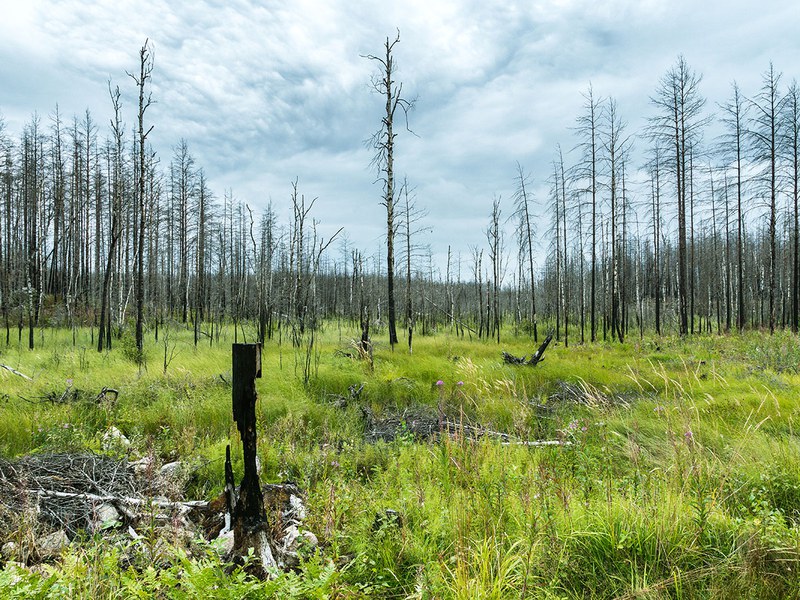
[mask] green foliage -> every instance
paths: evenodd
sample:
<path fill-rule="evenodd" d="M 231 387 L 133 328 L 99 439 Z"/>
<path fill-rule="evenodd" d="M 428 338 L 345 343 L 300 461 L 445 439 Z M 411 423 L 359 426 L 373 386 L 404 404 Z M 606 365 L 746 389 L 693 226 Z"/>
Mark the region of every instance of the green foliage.
<path fill-rule="evenodd" d="M 322 546 L 297 569 L 266 582 L 256 581 L 197 541 L 189 548 L 158 546 L 158 562 L 130 546 L 96 538 L 73 543 L 59 561 L 32 571 L 7 561 L 0 571 L 0 597 L 324 598 L 345 597 L 451 598 L 562 597 L 721 598 L 786 598 L 800 595 L 796 565 L 800 562 L 800 448 L 796 436 L 799 345 L 792 335 L 645 339 L 622 345 L 551 346 L 545 362 L 534 368 L 502 365 L 496 343 L 463 341 L 445 333 L 417 338 L 413 355 L 377 345 L 372 366 L 346 352 L 334 328 L 318 337 L 319 365 L 307 383 L 291 345 L 270 341 L 264 348 L 257 410 L 262 476 L 269 481 L 294 480 L 307 492 L 308 526 L 319 538 Z M 149 453 L 164 461 L 181 457 L 191 466 L 187 494 L 211 499 L 221 492 L 225 445 L 232 440 L 234 472 L 242 476 L 241 452 L 230 412 L 230 331 L 223 330 L 219 344 L 194 348 L 190 331 L 176 326 L 169 335 L 177 350 L 165 374 L 153 339 L 141 370 L 120 342 L 103 355 L 92 351 L 88 332 L 46 330 L 35 353 L 17 345 L 2 349 L 4 363 L 34 378 L 32 382 L 0 369 L 0 456 L 7 458 L 38 451 L 103 450 L 104 431 L 115 425 L 132 441 L 130 447 L 110 450 L 133 459 Z M 453 432 L 425 441 L 401 423 L 392 442 L 366 443 L 363 407 L 378 419 L 422 408 L 458 424 Z M 509 338 L 503 349 L 519 356 L 533 351 L 529 337 Z M 519 442 L 541 439 L 561 442 L 555 446 L 527 446 Z M 118 399 L 97 398 L 104 387 L 119 390 Z"/>

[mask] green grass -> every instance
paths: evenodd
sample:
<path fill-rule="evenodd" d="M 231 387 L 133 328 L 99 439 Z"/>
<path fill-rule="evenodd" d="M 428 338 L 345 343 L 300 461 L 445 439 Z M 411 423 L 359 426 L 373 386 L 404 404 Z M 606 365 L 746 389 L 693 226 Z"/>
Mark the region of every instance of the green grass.
<path fill-rule="evenodd" d="M 321 333 L 308 384 L 303 384 L 303 352 L 274 339 L 264 346 L 258 391 L 259 447 L 266 481 L 294 480 L 308 492 L 308 526 L 322 543 L 299 571 L 262 584 L 221 563 L 212 552 L 173 547 L 162 569 L 124 563 L 120 549 L 97 539 L 73 545 L 60 561 L 34 573 L 8 564 L 0 572 L 1 597 L 58 597 L 71 588 L 75 597 L 154 597 L 605 598 L 788 598 L 800 596 L 800 441 L 797 436 L 800 342 L 791 334 L 632 339 L 627 344 L 550 345 L 544 362 L 534 368 L 504 365 L 499 350 L 530 355 L 535 345 L 528 337 L 506 338 L 503 343 L 459 339 L 447 333 L 417 338 L 413 355 L 378 340 L 372 364 L 344 355 L 353 349 L 333 323 Z M 196 468 L 186 493 L 210 499 L 222 489 L 224 446 L 233 440 L 235 470 L 241 475 L 241 456 L 230 412 L 230 330 L 223 330 L 219 344 L 192 346 L 190 331 L 175 327 L 169 332 L 168 365 L 164 372 L 164 344 L 149 336 L 144 369 L 130 359 L 129 342 L 116 340 L 112 352 L 95 353 L 89 331 L 40 331 L 34 352 L 17 345 L 0 348 L 0 361 L 34 378 L 30 382 L 0 368 L 0 455 L 11 458 L 32 452 L 101 449 L 103 433 L 113 424 L 131 438 L 130 458 L 152 453 L 164 461 L 184 457 Z M 368 406 L 379 418 L 422 406 L 518 440 L 557 439 L 570 444 L 556 447 L 505 446 L 498 436 L 472 440 L 465 431 L 432 443 L 401 434 L 394 442 L 365 443 L 361 407 Z M 120 391 L 117 401 L 95 400 L 104 386 Z M 365 385 L 358 399 L 350 398 L 349 387 Z M 391 508 L 400 519 L 381 518 Z"/>

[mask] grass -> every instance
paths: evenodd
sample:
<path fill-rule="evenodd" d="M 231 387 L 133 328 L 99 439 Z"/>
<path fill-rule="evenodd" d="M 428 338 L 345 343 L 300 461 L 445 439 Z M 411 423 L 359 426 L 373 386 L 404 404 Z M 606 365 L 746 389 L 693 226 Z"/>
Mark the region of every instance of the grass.
<path fill-rule="evenodd" d="M 258 382 L 259 447 L 266 481 L 294 480 L 308 492 L 308 525 L 322 543 L 297 572 L 259 583 L 202 548 L 170 547 L 160 568 L 130 560 L 130 551 L 96 538 L 73 544 L 60 561 L 33 571 L 7 563 L 0 572 L 2 597 L 64 597 L 141 597 L 618 598 L 800 598 L 800 441 L 797 436 L 800 342 L 791 334 L 642 339 L 623 344 L 551 345 L 544 363 L 532 369 L 501 364 L 500 349 L 519 355 L 533 351 L 532 339 L 510 337 L 502 343 L 463 340 L 446 333 L 417 338 L 413 355 L 378 342 L 373 365 L 348 356 L 349 342 L 332 323 L 321 335 L 312 375 L 304 386 L 303 355 L 287 343 L 267 342 L 262 353 L 263 377 Z M 192 347 L 190 331 L 175 327 L 169 332 L 168 365 L 164 371 L 164 343 L 150 338 L 143 370 L 133 362 L 123 340 L 109 353 L 94 352 L 90 331 L 41 331 L 34 352 L 17 345 L 0 348 L 0 361 L 34 378 L 32 382 L 0 369 L 0 456 L 66 449 L 101 451 L 103 433 L 113 424 L 131 440 L 130 458 L 152 452 L 163 461 L 184 458 L 195 467 L 187 494 L 210 499 L 222 489 L 224 444 L 237 439 L 230 415 L 230 329 L 223 332 L 218 344 Z M 552 448 L 504 444 L 498 436 L 472 440 L 466 429 L 432 443 L 402 433 L 392 442 L 365 443 L 361 406 L 381 417 L 421 406 L 520 440 L 555 439 L 570 443 Z M 117 400 L 96 400 L 104 386 L 120 391 Z M 240 454 L 234 442 L 235 470 L 241 475 Z M 363 392 L 353 399 L 348 389 L 363 384 Z"/>

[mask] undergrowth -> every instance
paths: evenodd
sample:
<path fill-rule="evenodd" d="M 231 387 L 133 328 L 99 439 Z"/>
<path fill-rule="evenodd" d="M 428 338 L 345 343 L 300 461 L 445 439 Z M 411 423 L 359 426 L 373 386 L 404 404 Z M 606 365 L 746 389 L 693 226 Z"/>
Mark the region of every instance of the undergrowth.
<path fill-rule="evenodd" d="M 319 337 L 319 360 L 310 379 L 301 371 L 302 357 L 289 343 L 267 342 L 262 355 L 263 377 L 257 381 L 260 455 L 263 481 L 293 480 L 307 493 L 308 526 L 320 539 L 319 549 L 296 570 L 266 582 L 256 581 L 195 539 L 193 551 L 177 541 L 161 549 L 165 558 L 158 565 L 135 562 L 127 543 L 96 537 L 73 541 L 58 561 L 31 568 L 5 558 L 0 574 L 0 596 L 12 598 L 268 598 L 788 598 L 800 596 L 800 448 L 797 434 L 800 345 L 791 334 L 640 339 L 625 344 L 553 345 L 536 368 L 504 365 L 499 350 L 523 356 L 535 348 L 530 337 L 511 338 L 502 344 L 464 340 L 447 333 L 417 339 L 413 354 L 376 343 L 373 365 L 361 360 L 333 323 Z M 11 459 L 31 452 L 64 451 L 114 452 L 132 459 L 151 454 L 163 462 L 180 458 L 192 466 L 185 494 L 210 500 L 222 491 L 225 444 L 234 441 L 234 469 L 241 474 L 241 453 L 230 413 L 230 346 L 234 333 L 224 329 L 219 340 L 194 348 L 189 329 L 169 332 L 174 349 L 167 366 L 152 335 L 141 368 L 121 344 L 102 354 L 92 350 L 90 331 L 41 331 L 34 352 L 15 345 L 0 348 L 0 361 L 33 379 L 0 369 L 0 456 Z M 365 442 L 365 409 L 376 418 L 417 414 L 422 408 L 459 426 L 426 440 L 401 427 L 392 441 Z M 114 425 L 132 442 L 128 448 L 107 449 L 102 436 Z M 547 446 L 525 445 L 537 439 L 559 443 Z"/>

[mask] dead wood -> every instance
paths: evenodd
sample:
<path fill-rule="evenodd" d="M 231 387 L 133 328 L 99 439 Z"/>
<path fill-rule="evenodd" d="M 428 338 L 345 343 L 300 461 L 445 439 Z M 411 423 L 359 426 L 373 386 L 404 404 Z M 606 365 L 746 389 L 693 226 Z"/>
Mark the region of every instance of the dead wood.
<path fill-rule="evenodd" d="M 499 440 L 503 445 L 548 446 L 569 445 L 559 440 L 522 440 L 510 434 L 494 430 L 478 424 L 466 423 L 462 415 L 455 419 L 426 407 L 418 407 L 378 418 L 369 407 L 363 406 L 362 413 L 365 424 L 365 440 L 372 443 L 379 441 L 390 442 L 403 436 L 411 436 L 419 440 L 437 440 L 443 436 L 458 437 L 472 440 L 489 439 Z"/>
<path fill-rule="evenodd" d="M 244 474 L 237 499 L 232 508 L 232 527 L 234 534 L 234 545 L 229 557 L 234 560 L 243 561 L 252 553 L 258 558 L 258 562 L 251 565 L 251 570 L 255 575 L 268 578 L 278 565 L 271 544 L 268 524 L 256 461 L 257 455 L 256 414 L 255 407 L 257 399 L 255 379 L 261 377 L 261 344 L 233 344 L 232 367 L 232 398 L 233 418 L 236 423 L 242 442 L 244 465 Z M 232 472 L 229 461 L 226 461 L 226 484 L 229 483 Z"/>
<path fill-rule="evenodd" d="M 204 512 L 209 510 L 211 505 L 206 501 L 172 501 L 156 498 L 123 497 L 73 492 L 62 492 L 53 490 L 37 489 L 24 490 L 28 495 L 43 498 L 54 498 L 66 500 L 83 500 L 94 503 L 109 503 L 122 510 L 127 516 L 134 516 L 138 519 L 143 516 L 166 519 L 172 516 L 154 513 L 152 509 L 159 509 L 171 511 L 184 515 L 192 511 Z M 147 512 L 136 513 L 126 509 L 132 508 L 147 509 Z"/>
<path fill-rule="evenodd" d="M 539 347 L 529 358 L 525 355 L 518 357 L 503 351 L 502 354 L 504 362 L 508 364 L 534 366 L 544 360 L 544 354 L 548 346 L 552 339 L 553 335 L 550 333 Z"/>
<path fill-rule="evenodd" d="M 24 457 L 14 462 L 0 460 L 0 506 L 13 515 L 21 515 L 32 510 L 43 524 L 63 530 L 73 537 L 79 530 L 90 528 L 94 502 L 89 496 L 126 498 L 140 497 L 144 486 L 136 477 L 127 462 L 92 454 L 38 454 Z M 0 524 L 0 535 L 5 527 Z M 57 494 L 67 494 L 60 498 Z M 45 490 L 48 494 L 39 494 Z"/>
<path fill-rule="evenodd" d="M 0 364 L 0 368 L 2 368 L 24 379 L 29 381 L 33 381 L 33 379 L 32 378 L 9 366 L 4 364 Z"/>

